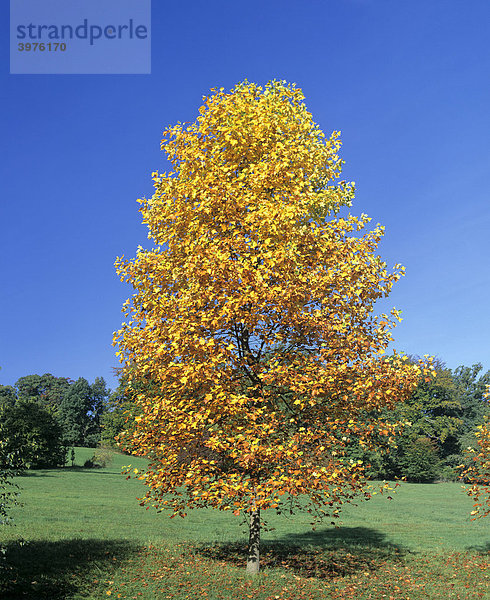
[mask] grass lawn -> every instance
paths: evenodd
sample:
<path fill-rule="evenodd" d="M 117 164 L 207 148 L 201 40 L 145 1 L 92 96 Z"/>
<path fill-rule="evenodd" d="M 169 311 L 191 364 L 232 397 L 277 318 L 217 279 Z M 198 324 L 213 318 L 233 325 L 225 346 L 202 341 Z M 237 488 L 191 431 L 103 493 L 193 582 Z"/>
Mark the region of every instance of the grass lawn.
<path fill-rule="evenodd" d="M 112 598 L 156 599 L 259 600 L 327 599 L 332 598 L 404 600 L 490 598 L 490 518 L 470 522 L 471 500 L 462 493 L 460 484 L 403 484 L 390 501 L 384 496 L 376 496 L 370 501 L 346 507 L 342 514 L 342 528 L 324 525 L 312 532 L 307 515 L 280 517 L 271 514 L 268 520 L 274 530 L 263 533 L 262 573 L 252 581 L 243 574 L 247 533 L 240 519 L 230 514 L 212 510 L 193 511 L 184 519 L 169 519 L 167 514 L 141 508 L 136 499 L 146 491 L 141 481 L 124 479 L 120 467 L 129 463 L 142 468 L 145 461 L 116 454 L 108 467 L 100 469 L 79 468 L 94 451 L 80 448 L 76 452 L 76 467 L 57 470 L 31 471 L 19 479 L 23 507 L 11 511 L 17 525 L 0 530 L 0 542 L 7 546 L 7 557 L 0 571 L 2 599 L 69 600 Z M 23 538 L 27 543 L 19 546 L 17 538 Z"/>

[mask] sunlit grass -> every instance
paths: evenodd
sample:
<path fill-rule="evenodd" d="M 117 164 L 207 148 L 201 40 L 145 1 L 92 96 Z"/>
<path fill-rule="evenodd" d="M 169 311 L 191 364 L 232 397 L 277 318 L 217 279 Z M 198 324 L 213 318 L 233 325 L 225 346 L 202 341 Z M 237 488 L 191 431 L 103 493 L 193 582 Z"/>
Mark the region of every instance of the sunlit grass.
<path fill-rule="evenodd" d="M 490 543 L 490 520 L 470 521 L 471 500 L 464 495 L 459 484 L 403 484 L 390 501 L 383 495 L 344 509 L 341 528 L 323 525 L 312 531 L 306 514 L 290 517 L 270 515 L 268 524 L 275 529 L 263 533 L 262 574 L 254 582 L 246 578 L 243 567 L 247 533 L 239 518 L 211 509 L 190 512 L 186 519 L 169 519 L 167 514 L 141 508 L 136 500 L 146 492 L 142 482 L 134 479 L 128 481 L 121 474 L 121 467 L 129 463 L 136 467 L 144 468 L 144 460 L 115 454 L 112 464 L 102 469 L 80 469 L 93 450 L 77 449 L 74 469 L 32 471 L 19 479 L 24 506 L 12 512 L 17 526 L 0 530 L 1 542 L 8 544 L 7 563 L 11 570 L 3 570 L 5 598 L 50 599 L 54 600 L 109 597 L 155 599 L 171 598 L 244 599 L 345 598 L 360 599 L 485 598 L 490 596 L 488 558 Z M 20 548 L 16 540 L 21 537 L 28 542 Z"/>

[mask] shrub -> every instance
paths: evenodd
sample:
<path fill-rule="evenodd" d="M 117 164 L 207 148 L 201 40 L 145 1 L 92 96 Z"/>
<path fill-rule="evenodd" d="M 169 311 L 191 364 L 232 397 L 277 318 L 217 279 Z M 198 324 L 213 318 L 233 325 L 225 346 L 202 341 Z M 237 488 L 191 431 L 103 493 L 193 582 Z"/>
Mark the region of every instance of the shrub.
<path fill-rule="evenodd" d="M 103 468 L 107 466 L 112 463 L 113 457 L 113 453 L 109 448 L 101 447 L 96 449 L 91 459 L 86 460 L 83 466 L 85 468 Z"/>
<path fill-rule="evenodd" d="M 92 458 L 94 465 L 99 466 L 103 468 L 111 464 L 113 457 L 113 452 L 107 448 L 101 447 L 97 448 Z"/>

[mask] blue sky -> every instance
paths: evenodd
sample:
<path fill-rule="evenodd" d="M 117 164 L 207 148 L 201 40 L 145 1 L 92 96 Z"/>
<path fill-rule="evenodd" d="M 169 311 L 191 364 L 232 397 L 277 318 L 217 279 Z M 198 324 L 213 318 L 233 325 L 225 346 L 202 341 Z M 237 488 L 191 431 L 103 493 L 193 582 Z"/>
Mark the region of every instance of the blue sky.
<path fill-rule="evenodd" d="M 113 389 L 116 385 L 113 368 L 119 366 L 110 340 L 122 321 L 121 304 L 133 292 L 119 281 L 112 264 L 117 256 L 133 257 L 138 244 L 147 245 L 146 229 L 141 223 L 135 199 L 152 194 L 151 172 L 167 168 L 159 144 L 165 126 L 195 119 L 203 96 L 214 86 L 229 89 L 244 78 L 262 84 L 273 78 L 294 82 L 303 89 L 308 108 L 325 133 L 342 131 L 344 178 L 356 181 L 357 192 L 351 213 L 366 213 L 387 228 L 379 253 L 389 264 L 402 263 L 407 273 L 379 309 L 401 308 L 404 321 L 394 330 L 396 348 L 412 354 L 436 354 L 451 368 L 480 362 L 490 370 L 489 267 L 490 196 L 487 183 L 490 170 L 490 4 L 486 1 L 298 0 L 232 2 L 211 0 L 174 3 L 152 0 L 152 75 L 9 75 L 8 3 L 1 3 L 0 18 L 4 42 L 1 47 L 0 92 L 2 122 L 0 271 L 1 275 L 0 384 L 12 384 L 23 375 L 46 372 L 71 378 L 103 376 Z"/>

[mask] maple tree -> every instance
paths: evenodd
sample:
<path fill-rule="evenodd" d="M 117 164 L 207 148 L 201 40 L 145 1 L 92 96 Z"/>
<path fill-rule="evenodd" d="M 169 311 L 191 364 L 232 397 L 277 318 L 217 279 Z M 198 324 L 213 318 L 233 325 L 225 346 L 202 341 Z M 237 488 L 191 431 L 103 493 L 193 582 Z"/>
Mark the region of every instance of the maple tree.
<path fill-rule="evenodd" d="M 155 195 L 140 200 L 140 210 L 156 248 L 146 250 L 139 246 L 135 260 L 117 259 L 116 267 L 122 281 L 130 283 L 136 292 L 123 306 L 128 319 L 113 337 L 128 385 L 148 391 L 134 394 L 139 413 L 126 440 L 127 447 L 150 460 L 144 474 L 134 471 L 149 487 L 143 505 L 172 509 L 172 515 L 185 516 L 188 509 L 208 506 L 250 516 L 248 572 L 259 571 L 260 512 L 267 509 L 284 510 L 285 497 L 291 510 L 305 506 L 314 516 L 337 515 L 341 505 L 360 493 L 369 496 L 360 461 L 349 461 L 343 454 L 351 435 L 367 448 L 375 437 L 393 435 L 393 424 L 380 422 L 378 411 L 408 397 L 426 364 L 413 365 L 397 354 L 383 357 L 399 312 L 374 316 L 373 307 L 378 299 L 386 296 L 404 271 L 398 264 L 391 273 L 376 252 L 384 228 L 363 231 L 370 219 L 366 215 L 338 217 L 340 208 L 351 204 L 355 185 L 339 180 L 341 169 L 339 131 L 326 138 L 307 110 L 300 88 L 273 80 L 263 88 L 245 81 L 229 92 L 215 89 L 204 101 L 196 121 L 166 128 L 161 145 L 174 169 L 166 173 L 153 172 Z"/>

